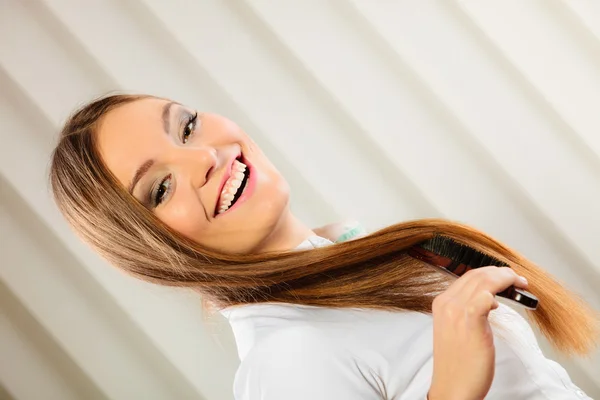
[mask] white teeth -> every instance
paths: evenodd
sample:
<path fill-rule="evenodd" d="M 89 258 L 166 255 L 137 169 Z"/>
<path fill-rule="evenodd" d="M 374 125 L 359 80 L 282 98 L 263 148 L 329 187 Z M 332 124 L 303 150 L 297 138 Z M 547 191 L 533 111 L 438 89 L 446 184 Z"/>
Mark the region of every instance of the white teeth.
<path fill-rule="evenodd" d="M 242 173 L 246 170 L 247 166 L 241 163 L 236 160 L 233 165 L 232 172 L 233 173 L 238 172 L 242 172 Z"/>
<path fill-rule="evenodd" d="M 232 201 L 241 185 L 243 178 L 244 180 L 245 175 L 244 173 L 247 168 L 247 166 L 235 159 L 232 167 L 231 176 L 225 184 L 221 194 L 217 213 L 220 214 L 228 210 L 232 203 Z"/>

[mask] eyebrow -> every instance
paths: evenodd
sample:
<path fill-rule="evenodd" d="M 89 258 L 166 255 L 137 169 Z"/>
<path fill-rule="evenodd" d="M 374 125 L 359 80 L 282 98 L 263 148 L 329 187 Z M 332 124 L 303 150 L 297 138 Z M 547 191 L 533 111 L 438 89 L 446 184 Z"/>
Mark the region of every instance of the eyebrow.
<path fill-rule="evenodd" d="M 134 176 L 128 189 L 129 193 L 132 194 L 134 189 L 137 184 L 152 166 L 154 164 L 154 160 L 148 160 L 138 168 Z"/>
<path fill-rule="evenodd" d="M 154 164 L 154 160 L 150 159 L 145 162 L 137 169 L 131 182 L 128 188 L 128 191 L 131 195 L 137 184 L 141 179 Z M 163 107 L 161 117 L 164 132 L 168 135 L 170 130 L 170 110 L 173 105 L 178 103 L 172 101 L 167 103 Z"/>

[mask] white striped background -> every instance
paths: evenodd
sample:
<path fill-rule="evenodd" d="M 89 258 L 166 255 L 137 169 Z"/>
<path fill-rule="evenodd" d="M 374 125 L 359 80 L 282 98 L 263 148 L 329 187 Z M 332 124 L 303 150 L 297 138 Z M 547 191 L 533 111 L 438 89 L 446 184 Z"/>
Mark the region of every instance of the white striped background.
<path fill-rule="evenodd" d="M 232 400 L 232 380 L 238 362 L 231 333 L 219 316 L 203 322 L 198 299 L 191 294 L 137 282 L 108 266 L 73 236 L 50 200 L 47 183 L 48 159 L 61 123 L 77 105 L 114 89 L 168 96 L 203 110 L 222 113 L 243 126 L 263 148 L 292 184 L 294 208 L 303 219 L 315 226 L 348 217 L 360 219 L 370 231 L 401 220 L 425 217 L 444 217 L 466 222 L 487 231 L 541 264 L 600 311 L 600 3 L 592 0 L 0 0 L 0 354 L 0 397 L 19 399 L 191 399 Z M 593 397 L 600 396 L 600 352 L 587 359 L 565 360 L 541 342 L 546 354 L 566 367 L 575 383 Z"/>

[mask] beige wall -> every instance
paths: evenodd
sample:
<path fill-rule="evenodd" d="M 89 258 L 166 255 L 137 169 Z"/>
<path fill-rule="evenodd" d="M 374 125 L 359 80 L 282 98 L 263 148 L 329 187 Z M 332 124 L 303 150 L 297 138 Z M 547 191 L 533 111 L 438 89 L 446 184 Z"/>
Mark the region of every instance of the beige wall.
<path fill-rule="evenodd" d="M 75 238 L 50 202 L 46 185 L 47 160 L 60 123 L 77 104 L 115 88 L 169 96 L 203 110 L 219 112 L 238 122 L 255 138 L 291 182 L 296 213 L 313 225 L 348 217 L 358 218 L 371 230 L 402 220 L 423 217 L 447 217 L 476 225 L 508 243 L 548 269 L 600 309 L 600 259 L 597 254 L 600 220 L 600 4 L 594 0 L 456 0 L 383 1 L 361 0 L 0 0 L 0 214 L 1 344 L 0 383 L 14 399 L 71 399 L 86 391 L 90 398 L 131 399 L 194 398 L 212 400 L 232 399 L 231 386 L 237 360 L 230 331 L 218 316 L 207 326 L 202 320 L 199 301 L 190 294 L 135 282 L 109 267 Z M 577 384 L 593 397 L 600 397 L 600 354 L 588 360 L 561 360 Z"/>

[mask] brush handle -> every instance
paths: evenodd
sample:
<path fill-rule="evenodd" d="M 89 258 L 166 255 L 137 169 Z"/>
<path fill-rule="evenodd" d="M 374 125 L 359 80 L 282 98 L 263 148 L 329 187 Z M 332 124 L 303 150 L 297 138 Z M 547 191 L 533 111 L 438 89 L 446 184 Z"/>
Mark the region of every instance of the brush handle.
<path fill-rule="evenodd" d="M 470 270 L 475 269 L 480 267 L 469 266 L 463 263 L 457 262 L 449 258 L 441 256 L 418 246 L 414 246 L 408 250 L 407 254 L 414 258 L 422 261 L 430 265 L 438 267 L 456 277 L 460 277 Z M 539 301 L 537 297 L 531 293 L 522 289 L 518 289 L 512 285 L 501 292 L 497 293 L 496 295 L 512 301 L 521 306 L 534 310 L 536 309 Z M 510 267 L 506 265 L 500 265 L 497 267 Z"/>

